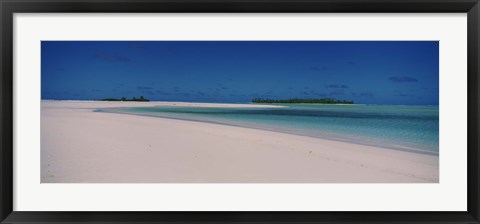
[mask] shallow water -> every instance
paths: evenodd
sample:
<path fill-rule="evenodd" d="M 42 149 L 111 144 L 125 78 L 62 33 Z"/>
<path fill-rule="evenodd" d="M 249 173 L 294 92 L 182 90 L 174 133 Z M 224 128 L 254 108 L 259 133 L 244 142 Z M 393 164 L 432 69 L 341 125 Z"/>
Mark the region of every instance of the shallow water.
<path fill-rule="evenodd" d="M 148 107 L 114 108 L 102 109 L 103 112 L 126 113 L 131 114 L 207 122 L 261 129 L 320 138 L 332 139 L 360 144 L 370 145 L 402 150 L 422 152 L 432 154 L 438 154 L 439 138 L 439 113 L 438 106 L 368 105 L 333 105 L 290 104 L 277 108 L 242 108 L 162 106 Z"/>

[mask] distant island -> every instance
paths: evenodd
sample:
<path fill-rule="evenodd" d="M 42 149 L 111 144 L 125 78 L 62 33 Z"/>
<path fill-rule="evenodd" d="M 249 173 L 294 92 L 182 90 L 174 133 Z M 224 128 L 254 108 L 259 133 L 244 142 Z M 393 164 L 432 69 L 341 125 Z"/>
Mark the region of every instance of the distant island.
<path fill-rule="evenodd" d="M 138 97 L 140 98 L 133 97 L 130 99 L 126 99 L 125 97 L 119 98 L 121 99 L 115 98 L 107 98 L 101 99 L 98 101 L 126 101 L 143 102 L 147 102 L 151 101 L 147 99 L 142 96 Z"/>
<path fill-rule="evenodd" d="M 341 100 L 337 100 L 333 98 L 329 98 L 309 99 L 302 99 L 298 98 L 284 99 L 272 99 L 254 98 L 251 103 L 265 103 L 269 104 L 278 103 L 289 103 L 293 104 L 295 103 L 300 104 L 298 103 L 315 104 L 354 104 L 354 102 L 353 101 Z"/>

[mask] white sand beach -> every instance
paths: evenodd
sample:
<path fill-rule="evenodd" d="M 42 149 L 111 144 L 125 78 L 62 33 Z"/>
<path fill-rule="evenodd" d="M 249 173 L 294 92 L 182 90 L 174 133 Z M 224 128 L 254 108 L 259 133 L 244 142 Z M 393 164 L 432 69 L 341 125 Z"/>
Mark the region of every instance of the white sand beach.
<path fill-rule="evenodd" d="M 135 115 L 94 112 L 94 109 L 113 107 L 154 106 L 160 105 L 181 106 L 220 106 L 215 104 L 157 102 L 108 102 L 86 101 L 41 101 L 41 183 L 421 183 L 426 182 L 439 183 L 439 163 L 438 156 L 380 148 L 376 147 L 261 130 L 207 123 Z M 249 105 L 231 104 L 230 107 L 258 107 L 263 105 Z"/>

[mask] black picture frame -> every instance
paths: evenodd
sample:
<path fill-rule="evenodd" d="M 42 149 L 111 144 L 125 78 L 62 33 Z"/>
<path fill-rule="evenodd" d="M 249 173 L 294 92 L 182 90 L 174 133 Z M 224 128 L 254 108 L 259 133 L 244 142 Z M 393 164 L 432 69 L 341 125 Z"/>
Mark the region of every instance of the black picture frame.
<path fill-rule="evenodd" d="M 479 160 L 478 145 L 479 79 L 479 18 L 480 8 L 478 0 L 243 0 L 86 0 L 82 1 L 54 0 L 0 0 L 1 14 L 1 36 L 0 47 L 2 51 L 0 63 L 1 73 L 1 89 L 0 93 L 1 107 L 1 132 L 0 139 L 1 145 L 0 188 L 0 220 L 4 223 L 154 223 L 369 223 L 373 222 L 380 223 L 479 223 Z M 90 13 L 156 13 L 160 12 L 209 13 L 394 13 L 451 13 L 462 12 L 468 14 L 468 163 L 468 211 L 464 212 L 234 212 L 71 212 L 29 212 L 13 211 L 13 128 L 13 13 Z"/>

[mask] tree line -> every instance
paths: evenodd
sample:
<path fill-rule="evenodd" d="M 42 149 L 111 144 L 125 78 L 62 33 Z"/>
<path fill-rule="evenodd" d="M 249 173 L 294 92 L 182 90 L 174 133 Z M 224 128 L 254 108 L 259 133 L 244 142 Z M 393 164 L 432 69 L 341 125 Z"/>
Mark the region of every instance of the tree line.
<path fill-rule="evenodd" d="M 140 98 L 133 97 L 130 99 L 124 98 L 126 97 L 118 98 L 108 98 L 100 99 L 100 101 L 128 101 L 143 102 L 147 102 L 151 101 L 147 99 L 142 96 L 138 97 Z"/>

